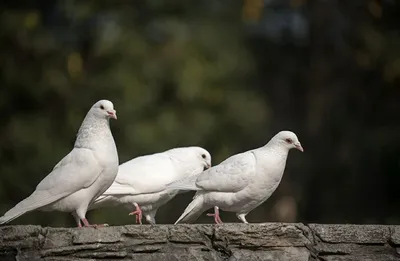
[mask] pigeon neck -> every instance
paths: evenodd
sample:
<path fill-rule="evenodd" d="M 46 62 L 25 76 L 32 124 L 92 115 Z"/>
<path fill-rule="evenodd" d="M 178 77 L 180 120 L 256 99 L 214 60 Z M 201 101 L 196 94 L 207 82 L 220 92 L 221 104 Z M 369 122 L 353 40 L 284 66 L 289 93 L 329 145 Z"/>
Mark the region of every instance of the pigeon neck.
<path fill-rule="evenodd" d="M 262 151 L 264 158 L 265 156 L 265 161 L 260 161 L 262 166 L 264 166 L 260 168 L 263 169 L 269 173 L 267 180 L 275 184 L 279 184 L 283 175 L 289 151 L 288 148 L 278 143 L 267 144 L 267 145 L 263 147 Z"/>
<path fill-rule="evenodd" d="M 266 150 L 278 156 L 283 160 L 286 160 L 289 151 L 287 147 L 283 146 L 283 145 L 276 142 L 271 141 L 264 146 L 264 150 Z"/>
<path fill-rule="evenodd" d="M 85 148 L 92 149 L 100 145 L 104 142 L 104 138 L 108 138 L 112 137 L 109 125 L 109 120 L 105 118 L 101 119 L 97 118 L 90 114 L 88 114 L 85 118 L 81 125 L 77 135 L 77 138 L 75 142 L 75 147 Z"/>
<path fill-rule="evenodd" d="M 176 163 L 173 165 L 175 165 L 177 169 L 181 170 L 181 169 L 183 170 L 185 165 L 185 161 L 177 157 L 174 157 L 176 156 L 169 154 L 171 155 L 168 155 L 170 160 L 172 161 L 170 162 Z"/>

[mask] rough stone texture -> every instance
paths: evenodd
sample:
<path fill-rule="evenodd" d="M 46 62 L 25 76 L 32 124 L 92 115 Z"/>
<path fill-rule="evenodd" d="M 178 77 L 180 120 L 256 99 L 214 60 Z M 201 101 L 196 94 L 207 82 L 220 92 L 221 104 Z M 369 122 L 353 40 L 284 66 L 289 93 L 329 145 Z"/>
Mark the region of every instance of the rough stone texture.
<path fill-rule="evenodd" d="M 35 261 L 39 260 L 54 261 L 59 260 L 63 261 L 116 260 L 139 260 L 144 261 L 175 260 L 219 261 L 224 260 L 231 261 L 262 260 L 275 261 L 286 260 L 307 261 L 311 260 L 338 261 L 385 261 L 400 260 L 400 226 L 364 225 L 326 225 L 314 224 L 306 225 L 298 223 L 292 224 L 275 223 L 249 224 L 236 223 L 217 225 L 136 225 L 99 228 L 45 228 L 38 226 L 6 226 L 0 227 L 0 261 Z"/>

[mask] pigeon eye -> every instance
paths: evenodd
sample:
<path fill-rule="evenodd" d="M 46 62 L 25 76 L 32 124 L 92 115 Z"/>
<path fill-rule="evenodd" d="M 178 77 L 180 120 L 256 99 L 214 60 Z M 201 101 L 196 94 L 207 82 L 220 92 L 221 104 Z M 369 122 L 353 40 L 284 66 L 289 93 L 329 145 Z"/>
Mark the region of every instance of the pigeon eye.
<path fill-rule="evenodd" d="M 99 107 L 103 110 L 104 110 L 104 106 L 102 105 Z"/>
<path fill-rule="evenodd" d="M 204 160 L 206 157 L 206 156 L 207 155 L 203 154 L 201 155 Z"/>
<path fill-rule="evenodd" d="M 284 140 L 288 143 L 292 143 L 292 139 L 288 138 Z"/>

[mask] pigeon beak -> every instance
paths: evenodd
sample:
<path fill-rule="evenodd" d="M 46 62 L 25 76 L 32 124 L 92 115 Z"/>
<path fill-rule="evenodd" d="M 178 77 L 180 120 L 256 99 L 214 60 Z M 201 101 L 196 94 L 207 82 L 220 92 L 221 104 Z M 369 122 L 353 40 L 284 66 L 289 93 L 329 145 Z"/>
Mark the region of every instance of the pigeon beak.
<path fill-rule="evenodd" d="M 208 163 L 204 166 L 204 170 L 203 171 L 207 170 L 207 169 L 211 168 L 211 164 L 208 164 Z"/>
<path fill-rule="evenodd" d="M 304 150 L 300 143 L 296 143 L 295 145 L 296 149 L 301 150 L 299 151 L 304 152 Z"/>
<path fill-rule="evenodd" d="M 116 121 L 117 119 L 116 111 L 114 110 L 110 110 L 112 111 L 107 111 L 107 113 L 110 117 L 111 118 L 115 119 Z"/>

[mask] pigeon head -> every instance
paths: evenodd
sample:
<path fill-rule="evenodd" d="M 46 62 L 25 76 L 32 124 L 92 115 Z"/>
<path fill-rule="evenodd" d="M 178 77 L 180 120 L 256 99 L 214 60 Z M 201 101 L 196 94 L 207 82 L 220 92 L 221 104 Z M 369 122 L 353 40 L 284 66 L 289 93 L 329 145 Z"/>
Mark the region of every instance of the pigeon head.
<path fill-rule="evenodd" d="M 185 165 L 185 167 L 195 172 L 199 173 L 211 167 L 211 156 L 209 152 L 203 148 L 195 146 L 190 147 L 184 147 L 172 149 L 166 152 L 171 156 L 176 159 L 180 161 L 182 166 Z"/>
<path fill-rule="evenodd" d="M 116 111 L 112 102 L 108 100 L 101 100 L 97 102 L 92 106 L 91 111 L 94 115 L 98 117 L 103 118 L 109 119 L 110 118 L 117 119 L 116 112 Z"/>
<path fill-rule="evenodd" d="M 302 147 L 300 142 L 297 137 L 296 134 L 290 131 L 281 131 L 273 137 L 271 141 L 273 141 L 279 144 L 284 146 L 289 150 L 293 148 L 300 150 L 302 152 L 304 151 Z"/>
<path fill-rule="evenodd" d="M 210 153 L 206 150 L 204 148 L 200 147 L 192 146 L 194 147 L 188 147 L 186 153 L 185 157 L 188 157 L 188 162 L 192 162 L 190 163 L 196 165 L 196 169 L 200 169 L 203 171 L 210 168 L 211 166 L 211 157 Z"/>
<path fill-rule="evenodd" d="M 206 150 L 200 147 L 193 147 L 194 151 L 194 156 L 202 163 L 204 167 L 203 169 L 205 170 L 210 168 L 211 166 L 211 157 L 210 153 Z"/>

